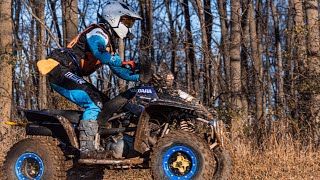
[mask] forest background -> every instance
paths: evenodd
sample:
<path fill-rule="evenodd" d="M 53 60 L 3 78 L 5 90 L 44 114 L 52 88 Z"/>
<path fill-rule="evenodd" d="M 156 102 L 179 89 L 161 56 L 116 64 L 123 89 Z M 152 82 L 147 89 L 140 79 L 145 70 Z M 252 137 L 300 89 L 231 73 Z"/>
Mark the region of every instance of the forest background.
<path fill-rule="evenodd" d="M 215 112 L 216 118 L 224 122 L 226 129 L 226 147 L 229 148 L 234 159 L 232 179 L 320 179 L 320 45 L 319 0 L 169 0 L 157 1 L 147 0 L 131 1 L 126 1 L 141 13 L 143 20 L 134 26 L 133 31 L 136 37 L 134 40 L 119 41 L 119 53 L 124 60 L 139 60 L 140 52 L 146 53 L 156 66 L 163 61 L 169 66 L 175 77 L 175 86 L 193 95 Z M 4 122 L 9 120 L 22 121 L 17 108 L 36 109 L 56 108 L 61 109 L 76 109 L 77 107 L 56 94 L 49 86 L 45 77 L 41 76 L 36 67 L 36 62 L 44 58 L 53 48 L 66 46 L 76 35 L 92 23 L 97 22 L 96 12 L 100 12 L 105 2 L 100 0 L 0 0 L 0 115 L 1 119 L 0 132 L 1 147 L 0 156 L 1 161 L 11 144 L 24 137 L 23 129 L 7 127 Z M 108 67 L 103 67 L 87 79 L 105 93 L 112 97 L 133 84 L 114 77 Z M 150 177 L 147 172 L 145 176 L 134 174 L 133 179 Z"/>

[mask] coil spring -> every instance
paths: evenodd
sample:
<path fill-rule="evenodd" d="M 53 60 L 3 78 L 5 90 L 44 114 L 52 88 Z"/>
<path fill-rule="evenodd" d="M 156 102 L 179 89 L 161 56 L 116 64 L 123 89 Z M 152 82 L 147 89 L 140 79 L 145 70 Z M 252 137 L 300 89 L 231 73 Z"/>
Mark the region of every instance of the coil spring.
<path fill-rule="evenodd" d="M 195 127 L 193 123 L 189 121 L 183 120 L 180 122 L 180 126 L 181 130 L 188 131 L 194 133 L 195 131 Z"/>

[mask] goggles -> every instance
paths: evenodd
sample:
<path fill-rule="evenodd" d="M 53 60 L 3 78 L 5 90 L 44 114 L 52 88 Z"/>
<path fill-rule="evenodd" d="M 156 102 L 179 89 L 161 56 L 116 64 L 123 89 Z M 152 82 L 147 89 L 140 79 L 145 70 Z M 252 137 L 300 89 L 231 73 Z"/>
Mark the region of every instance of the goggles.
<path fill-rule="evenodd" d="M 120 21 L 121 22 L 128 28 L 132 28 L 133 24 L 134 26 L 135 19 L 129 16 L 125 15 L 126 16 L 121 16 Z"/>

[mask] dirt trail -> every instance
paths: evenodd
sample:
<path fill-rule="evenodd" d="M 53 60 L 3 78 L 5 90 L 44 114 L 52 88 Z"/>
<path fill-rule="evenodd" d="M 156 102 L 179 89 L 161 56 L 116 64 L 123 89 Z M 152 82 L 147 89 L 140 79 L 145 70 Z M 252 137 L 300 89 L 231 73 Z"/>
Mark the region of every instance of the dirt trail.
<path fill-rule="evenodd" d="M 68 171 L 68 180 L 152 180 L 150 173 L 150 170 L 146 169 L 133 169 L 113 170 L 107 169 L 103 167 L 96 166 L 94 167 L 84 167 L 74 168 Z"/>

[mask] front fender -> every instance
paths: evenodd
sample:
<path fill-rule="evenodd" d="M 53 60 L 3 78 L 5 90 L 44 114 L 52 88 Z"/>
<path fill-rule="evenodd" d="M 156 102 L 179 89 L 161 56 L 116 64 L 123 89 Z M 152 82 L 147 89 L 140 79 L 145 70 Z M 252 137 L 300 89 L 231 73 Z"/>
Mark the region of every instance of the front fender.
<path fill-rule="evenodd" d="M 135 137 L 134 145 L 134 149 L 138 152 L 142 153 L 142 154 L 150 149 L 149 147 L 148 138 L 148 133 L 147 135 L 148 129 L 147 130 L 150 117 L 148 113 L 144 110 L 141 114 L 139 120 L 137 129 Z"/>
<path fill-rule="evenodd" d="M 179 109 L 187 112 L 198 117 L 205 117 L 206 119 L 210 119 L 210 121 L 206 120 L 202 118 L 197 118 L 197 120 L 201 121 L 210 125 L 214 127 L 214 132 L 213 132 L 219 143 L 220 141 L 220 137 L 216 130 L 216 126 L 213 126 L 213 118 L 212 114 L 207 111 L 206 110 L 202 105 L 196 106 L 190 105 L 187 103 L 177 102 L 169 100 L 156 100 L 158 101 L 151 102 L 142 112 L 140 116 L 136 133 L 135 137 L 134 148 L 137 152 L 143 153 L 149 150 L 150 150 L 148 139 L 149 139 L 148 128 L 148 126 L 150 118 L 150 114 L 157 111 L 162 111 L 166 110 L 169 111 L 175 109 Z"/>

